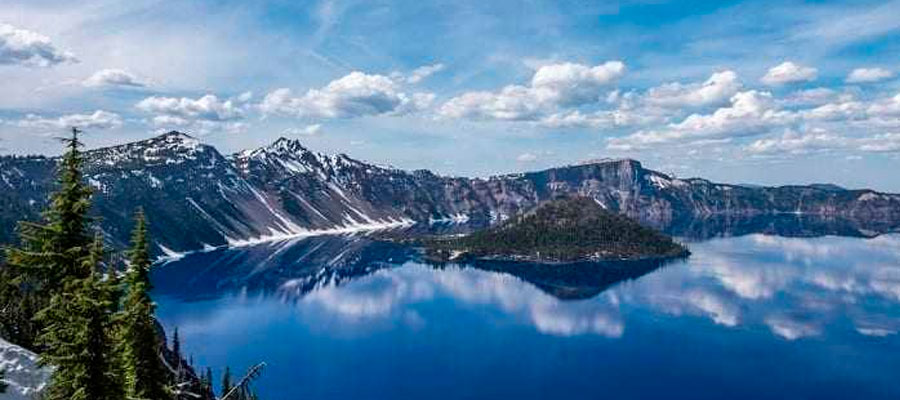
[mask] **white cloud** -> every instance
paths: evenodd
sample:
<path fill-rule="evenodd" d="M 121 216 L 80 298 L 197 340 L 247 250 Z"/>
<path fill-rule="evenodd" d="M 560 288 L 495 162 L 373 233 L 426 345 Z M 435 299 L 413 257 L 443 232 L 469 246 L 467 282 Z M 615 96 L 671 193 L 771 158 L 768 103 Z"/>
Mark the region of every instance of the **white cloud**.
<path fill-rule="evenodd" d="M 82 84 L 87 87 L 143 87 L 147 84 L 128 71 L 120 69 L 103 69 L 96 72 L 88 78 L 83 81 Z"/>
<path fill-rule="evenodd" d="M 702 290 L 692 290 L 686 294 L 686 299 L 688 303 L 705 313 L 717 324 L 730 327 L 737 326 L 740 320 L 740 312 L 737 306 L 729 302 L 721 296 Z"/>
<path fill-rule="evenodd" d="M 422 81 L 432 75 L 445 69 L 445 65 L 439 63 L 438 64 L 428 65 L 420 67 L 412 71 L 412 73 L 406 78 L 406 82 L 414 84 Z"/>
<path fill-rule="evenodd" d="M 600 127 L 611 121 L 607 119 L 602 118 L 596 114 L 586 114 L 576 110 L 576 111 L 555 113 L 542 118 L 539 123 L 543 126 L 551 128 L 595 128 Z"/>
<path fill-rule="evenodd" d="M 894 76 L 894 72 L 883 68 L 856 68 L 846 78 L 846 83 L 870 83 L 877 82 L 891 78 Z"/>
<path fill-rule="evenodd" d="M 779 137 L 767 138 L 755 141 L 746 147 L 747 151 L 754 154 L 785 154 L 796 155 L 835 150 L 852 150 L 875 153 L 893 153 L 900 152 L 900 133 L 885 133 L 864 137 L 849 137 L 836 134 L 820 128 L 815 128 L 803 133 L 789 130 Z"/>
<path fill-rule="evenodd" d="M 294 127 L 285 129 L 283 132 L 285 135 L 298 136 L 316 136 L 320 134 L 322 126 L 321 124 L 312 124 L 300 128 Z"/>
<path fill-rule="evenodd" d="M 767 85 L 774 86 L 806 81 L 812 81 L 817 78 L 818 72 L 816 68 L 799 65 L 788 61 L 777 66 L 773 67 L 761 78 L 761 82 Z"/>
<path fill-rule="evenodd" d="M 196 99 L 153 96 L 146 98 L 135 105 L 137 109 L 153 115 L 148 122 L 159 131 L 165 131 L 175 129 L 201 135 L 216 132 L 238 133 L 246 130 L 247 124 L 242 121 L 245 117 L 249 107 L 248 101 L 253 97 L 249 91 L 238 96 L 225 100 L 219 99 L 216 95 L 208 94 Z"/>
<path fill-rule="evenodd" d="M 440 107 L 439 112 L 441 116 L 453 118 L 512 120 L 534 120 L 543 112 L 543 105 L 536 101 L 531 90 L 522 86 L 507 86 L 499 92 L 477 91 L 465 93 L 449 100 Z"/>
<path fill-rule="evenodd" d="M 733 137 L 747 136 L 764 133 L 774 127 L 788 122 L 794 118 L 791 113 L 776 109 L 770 93 L 752 90 L 736 93 L 731 99 L 731 106 L 720 108 L 711 114 L 692 114 L 679 123 L 669 124 L 666 128 L 655 130 L 643 130 L 625 137 L 609 139 L 608 147 L 612 149 L 630 150 L 648 147 L 652 145 L 674 142 L 690 142 L 713 139 L 729 139 Z"/>
<path fill-rule="evenodd" d="M 880 134 L 867 138 L 860 139 L 859 144 L 859 150 L 869 152 L 900 152 L 900 133 L 886 133 L 884 134 Z"/>
<path fill-rule="evenodd" d="M 295 97 L 291 90 L 286 88 L 277 89 L 268 94 L 260 105 L 260 109 L 266 114 L 275 114 L 314 118 L 347 118 L 408 112 L 417 110 L 421 106 L 429 104 L 434 96 L 430 94 L 417 94 L 411 96 L 402 92 L 400 86 L 392 79 L 386 76 L 355 71 L 347 75 L 331 82 L 322 89 L 310 89 L 303 96 Z"/>
<path fill-rule="evenodd" d="M 196 99 L 152 96 L 148 97 L 136 104 L 136 108 L 142 111 L 163 116 L 169 123 L 180 119 L 184 121 L 191 120 L 224 121 L 242 119 L 245 114 L 244 106 L 238 99 L 220 100 L 216 95 L 208 94 Z"/>
<path fill-rule="evenodd" d="M 668 107 L 701 106 L 721 103 L 727 100 L 741 89 L 742 85 L 735 72 L 728 70 L 712 74 L 705 82 L 691 84 L 671 83 L 662 85 L 648 90 L 646 98 L 649 104 Z"/>
<path fill-rule="evenodd" d="M 757 154 L 779 154 L 783 153 L 792 154 L 804 154 L 816 151 L 830 150 L 843 147 L 847 145 L 847 140 L 840 136 L 821 130 L 817 130 L 805 133 L 799 133 L 792 130 L 787 130 L 781 137 L 761 139 L 750 144 L 747 148 L 749 152 Z"/>
<path fill-rule="evenodd" d="M 893 97 L 874 102 L 868 107 L 867 112 L 870 116 L 879 117 L 900 117 L 900 94 L 898 94 Z"/>
<path fill-rule="evenodd" d="M 527 152 L 523 153 L 516 157 L 516 162 L 527 163 L 537 161 L 538 157 L 536 154 Z"/>
<path fill-rule="evenodd" d="M 856 101 L 846 101 L 837 103 L 830 103 L 819 106 L 812 109 L 800 111 L 800 115 L 807 120 L 840 121 L 864 118 L 866 114 L 866 107 L 863 103 Z"/>
<path fill-rule="evenodd" d="M 508 120 L 535 120 L 562 107 L 569 107 L 595 103 L 600 100 L 602 87 L 619 79 L 625 72 L 625 65 L 618 61 L 610 61 L 593 67 L 574 63 L 551 64 L 540 67 L 533 76 L 529 86 L 509 85 L 495 92 L 487 91 L 477 91 L 467 92 L 449 100 L 440 107 L 439 114 L 444 117 L 455 118 Z"/>
<path fill-rule="evenodd" d="M 792 93 L 782 100 L 782 102 L 788 105 L 806 106 L 809 105 L 819 105 L 831 102 L 837 100 L 841 95 L 840 93 L 833 89 L 822 87 L 802 90 Z"/>
<path fill-rule="evenodd" d="M 149 123 L 160 133 L 176 130 L 190 133 L 196 135 L 204 135 L 212 133 L 222 132 L 235 134 L 245 132 L 248 126 L 245 122 L 239 121 L 227 121 L 193 120 L 175 116 L 163 115 L 159 115 L 152 118 Z"/>
<path fill-rule="evenodd" d="M 8 24 L 0 23 L 0 65 L 20 65 L 32 67 L 47 67 L 67 62 L 77 62 L 76 58 L 69 52 L 58 49 L 46 36 L 24 29 L 20 29 Z"/>
<path fill-rule="evenodd" d="M 548 101 L 564 106 L 577 105 L 596 102 L 600 96 L 600 88 L 617 80 L 624 75 L 626 68 L 623 62 L 617 61 L 610 61 L 603 64 L 591 67 L 585 65 L 572 63 L 552 64 L 540 67 L 533 76 L 531 82 L 531 87 L 535 95 L 539 100 Z"/>
<path fill-rule="evenodd" d="M 816 336 L 820 334 L 820 328 L 813 323 L 793 319 L 787 316 L 773 316 L 765 319 L 765 322 L 769 327 L 773 333 L 786 339 L 791 341 L 807 337 Z"/>
<path fill-rule="evenodd" d="M 118 128 L 123 124 L 122 119 L 118 114 L 102 110 L 97 110 L 90 114 L 73 114 L 65 115 L 55 118 L 49 118 L 34 114 L 27 114 L 25 118 L 15 122 L 15 124 L 23 128 L 42 129 L 65 129 L 73 127 L 85 129 L 107 129 Z"/>
<path fill-rule="evenodd" d="M 396 114 L 405 114 L 412 113 L 429 108 L 437 96 L 433 93 L 427 92 L 418 92 L 411 95 L 408 101 L 406 101 L 399 107 L 395 111 Z"/>

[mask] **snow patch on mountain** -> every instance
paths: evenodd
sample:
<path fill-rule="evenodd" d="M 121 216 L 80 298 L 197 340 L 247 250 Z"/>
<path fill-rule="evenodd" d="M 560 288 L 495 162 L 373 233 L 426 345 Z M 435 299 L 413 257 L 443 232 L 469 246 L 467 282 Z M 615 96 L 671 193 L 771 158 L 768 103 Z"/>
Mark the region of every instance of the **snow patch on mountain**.
<path fill-rule="evenodd" d="M 0 395 L 0 399 L 7 400 L 25 400 L 37 398 L 48 382 L 52 371 L 48 368 L 38 367 L 38 356 L 34 353 L 16 345 L 10 343 L 0 338 L 0 370 L 5 371 L 5 382 L 8 386 L 5 394 Z"/>

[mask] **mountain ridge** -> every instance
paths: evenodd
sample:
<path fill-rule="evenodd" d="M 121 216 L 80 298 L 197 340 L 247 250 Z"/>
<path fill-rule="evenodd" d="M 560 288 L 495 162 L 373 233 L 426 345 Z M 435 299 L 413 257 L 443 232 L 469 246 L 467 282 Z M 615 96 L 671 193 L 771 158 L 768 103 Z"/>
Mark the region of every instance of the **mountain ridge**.
<path fill-rule="evenodd" d="M 85 151 L 87 180 L 95 191 L 95 211 L 105 236 L 114 245 L 125 245 L 131 225 L 131 214 L 137 206 L 146 209 L 159 255 L 329 231 L 350 231 L 419 223 L 476 221 L 488 224 L 499 222 L 557 196 L 579 195 L 592 198 L 606 208 L 658 227 L 691 218 L 710 215 L 745 216 L 784 214 L 813 215 L 876 221 L 896 229 L 900 224 L 900 195 L 866 189 L 848 190 L 826 184 L 763 187 L 718 183 L 700 178 L 681 179 L 648 169 L 634 159 L 597 160 L 535 171 L 476 178 L 442 176 L 427 170 L 410 171 L 367 163 L 342 154 L 330 155 L 309 150 L 299 140 L 281 138 L 266 146 L 225 155 L 187 134 L 173 131 L 145 140 Z M 0 202 L 7 204 L 0 214 L 0 243 L 12 242 L 15 220 L 37 218 L 54 184 L 53 172 L 57 158 L 0 156 Z"/>

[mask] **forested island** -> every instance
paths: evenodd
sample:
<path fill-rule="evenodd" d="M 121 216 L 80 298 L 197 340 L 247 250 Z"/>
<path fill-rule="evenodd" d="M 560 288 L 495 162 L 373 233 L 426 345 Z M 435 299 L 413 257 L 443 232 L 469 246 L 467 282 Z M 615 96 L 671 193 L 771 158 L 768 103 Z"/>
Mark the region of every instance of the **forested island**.
<path fill-rule="evenodd" d="M 422 241 L 428 259 L 434 261 L 462 260 L 467 259 L 498 260 L 549 263 L 566 263 L 592 261 L 677 258 L 689 255 L 688 249 L 665 234 L 643 226 L 628 217 L 608 211 L 594 200 L 586 197 L 571 197 L 552 200 L 539 206 L 535 210 L 512 218 L 498 225 L 466 235 L 458 236 L 430 238 Z"/>

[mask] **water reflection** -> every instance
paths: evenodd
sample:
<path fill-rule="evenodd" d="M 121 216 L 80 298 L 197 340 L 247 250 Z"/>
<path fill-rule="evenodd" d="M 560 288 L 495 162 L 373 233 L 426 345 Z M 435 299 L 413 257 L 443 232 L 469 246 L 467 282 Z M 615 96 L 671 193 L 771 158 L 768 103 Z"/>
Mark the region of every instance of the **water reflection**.
<path fill-rule="evenodd" d="M 757 234 L 775 235 L 786 237 L 809 237 L 836 236 L 870 238 L 887 233 L 900 231 L 900 220 L 882 219 L 855 219 L 843 217 L 833 217 L 805 214 L 779 214 L 731 215 L 717 214 L 700 218 L 689 218 L 680 220 L 656 222 L 648 221 L 647 223 L 674 236 L 696 240 L 703 240 L 721 237 L 730 237 Z"/>
<path fill-rule="evenodd" d="M 351 235 L 319 236 L 232 249 L 216 249 L 211 251 L 191 254 L 182 259 L 157 266 L 153 272 L 153 280 L 157 293 L 189 301 L 220 297 L 238 291 L 248 294 L 280 295 L 299 297 L 319 287 L 330 285 L 339 285 L 355 277 L 367 275 L 378 269 L 401 264 L 419 253 L 413 248 Z"/>
<path fill-rule="evenodd" d="M 757 233 L 690 243 L 692 257 L 671 263 L 613 263 L 589 266 L 548 267 L 493 263 L 425 265 L 415 249 L 360 237 L 323 237 L 196 254 L 153 269 L 160 319 L 170 329 L 178 326 L 186 351 L 195 355 L 199 364 L 245 368 L 263 359 L 272 366 L 259 384 L 264 398 L 558 398 L 659 398 L 675 393 L 684 398 L 783 398 L 787 392 L 802 398 L 899 398 L 896 376 L 900 361 L 900 235 L 883 235 L 869 239 L 831 236 L 790 238 Z M 646 385 L 646 376 L 653 376 L 655 385 Z"/>
<path fill-rule="evenodd" d="M 620 337 L 625 330 L 621 309 L 636 308 L 670 316 L 701 316 L 722 327 L 764 327 L 777 336 L 791 340 L 822 335 L 832 328 L 839 331 L 846 322 L 858 334 L 880 337 L 894 335 L 900 328 L 900 236 L 890 235 L 864 240 L 837 237 L 789 238 L 756 234 L 737 238 L 719 239 L 692 244 L 693 257 L 664 269 L 661 262 L 623 262 L 591 265 L 545 266 L 490 262 L 434 267 L 419 263 L 419 252 L 407 247 L 355 237 L 320 237 L 234 250 L 222 250 L 193 255 L 154 270 L 157 294 L 190 301 L 234 296 L 272 298 L 306 307 L 315 307 L 334 315 L 349 318 L 392 318 L 421 325 L 427 319 L 411 307 L 446 297 L 459 304 L 489 306 L 520 321 L 525 321 L 541 332 L 560 335 L 594 333 L 610 337 Z"/>
<path fill-rule="evenodd" d="M 822 335 L 829 329 L 840 331 L 849 320 L 850 328 L 863 335 L 883 336 L 896 333 L 900 327 L 900 242 L 900 236 L 892 235 L 865 240 L 830 237 L 811 239 L 788 238 L 762 235 L 752 235 L 739 238 L 713 240 L 692 246 L 695 254 L 685 268 L 678 271 L 665 271 L 649 276 L 627 292 L 632 302 L 674 315 L 692 311 L 724 326 L 761 325 L 768 327 L 772 333 L 789 340 Z"/>

